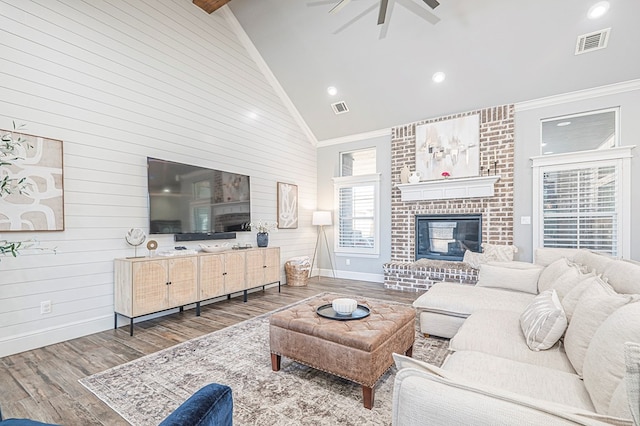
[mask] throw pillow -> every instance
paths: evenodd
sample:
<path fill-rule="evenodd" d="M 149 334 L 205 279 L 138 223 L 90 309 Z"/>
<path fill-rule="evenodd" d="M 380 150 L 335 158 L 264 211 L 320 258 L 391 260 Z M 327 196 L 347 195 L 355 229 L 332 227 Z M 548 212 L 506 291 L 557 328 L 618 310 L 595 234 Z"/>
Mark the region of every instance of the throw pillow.
<path fill-rule="evenodd" d="M 634 299 L 632 295 L 603 295 L 594 297 L 589 295 L 579 298 L 579 300 L 565 334 L 564 343 L 565 352 L 577 374 L 582 377 L 585 357 L 593 336 L 605 320 L 614 312 Z"/>
<path fill-rule="evenodd" d="M 518 250 L 516 246 L 510 245 L 497 245 L 486 243 L 482 243 L 483 253 L 485 254 L 487 261 L 502 261 L 504 262 L 513 260 L 515 254 Z"/>
<path fill-rule="evenodd" d="M 520 318 L 520 324 L 527 344 L 530 349 L 535 351 L 545 350 L 550 348 L 558 341 L 565 331 L 567 324 L 567 320 L 555 290 L 548 290 L 535 297 L 531 303 L 522 314 Z"/>
<path fill-rule="evenodd" d="M 568 259 L 564 258 L 560 258 L 550 264 L 544 268 L 540 275 L 538 285 L 539 293 L 552 288 L 552 284 L 559 276 L 572 269 L 572 263 Z"/>
<path fill-rule="evenodd" d="M 472 268 L 477 269 L 479 268 L 481 263 L 485 263 L 485 257 L 483 253 L 479 253 L 470 251 L 471 250 L 466 250 L 463 257 L 463 262 L 469 264 Z"/>
<path fill-rule="evenodd" d="M 583 296 L 588 297 L 604 296 L 616 294 L 612 287 L 602 280 L 601 277 L 592 273 L 588 274 L 583 274 L 579 282 L 570 290 L 569 290 L 561 301 L 564 310 L 569 323 L 579 301 Z"/>
<path fill-rule="evenodd" d="M 625 357 L 625 342 L 640 342 L 640 303 L 631 302 L 613 312 L 602 324 L 593 335 L 584 360 L 583 375 L 584 384 L 598 413 L 607 415 L 611 414 L 610 409 L 617 389 L 624 377 L 626 372 Z M 629 401 L 630 404 L 637 404 L 637 401 Z M 619 412 L 613 414 L 624 414 Z"/>
<path fill-rule="evenodd" d="M 537 281 L 542 268 L 531 263 L 531 267 L 523 268 L 520 262 L 514 265 L 510 262 L 491 262 L 480 265 L 477 286 L 484 287 L 500 288 L 524 292 L 528 293 L 537 294 Z"/>

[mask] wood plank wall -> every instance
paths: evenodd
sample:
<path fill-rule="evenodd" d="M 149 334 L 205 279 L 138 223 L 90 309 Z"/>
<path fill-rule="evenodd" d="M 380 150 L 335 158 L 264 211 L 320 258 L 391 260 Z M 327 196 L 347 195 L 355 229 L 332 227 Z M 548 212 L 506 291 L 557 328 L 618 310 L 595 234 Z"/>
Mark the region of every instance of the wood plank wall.
<path fill-rule="evenodd" d="M 299 229 L 273 232 L 269 244 L 281 247 L 282 263 L 291 256 L 312 255 L 316 232 L 309 220 L 316 204 L 316 148 L 249 53 L 223 13 L 205 14 L 189 0 L 108 0 L 97 2 L 80 2 L 73 0 L 0 0 L 0 129 L 10 129 L 13 121 L 26 124 L 26 132 L 64 141 L 65 231 L 45 233 L 1 233 L 0 239 L 39 239 L 43 247 L 57 247 L 57 253 L 27 251 L 17 258 L 3 257 L 0 261 L 0 357 L 113 327 L 113 258 L 131 256 L 134 250 L 125 243 L 124 234 L 129 227 L 148 229 L 146 162 L 148 156 L 251 175 L 252 219 L 276 220 L 276 183 L 280 181 L 299 185 Z M 255 244 L 255 233 L 240 233 L 234 242 Z M 159 236 L 159 250 L 175 246 L 172 236 Z M 41 301 L 52 301 L 52 313 L 40 315 Z"/>

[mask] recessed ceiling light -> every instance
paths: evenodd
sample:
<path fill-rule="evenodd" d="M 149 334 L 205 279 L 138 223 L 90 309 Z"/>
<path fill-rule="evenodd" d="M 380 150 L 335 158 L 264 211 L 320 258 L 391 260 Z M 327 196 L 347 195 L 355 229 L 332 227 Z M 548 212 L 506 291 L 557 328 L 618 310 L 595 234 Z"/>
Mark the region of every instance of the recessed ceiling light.
<path fill-rule="evenodd" d="M 336 87 L 332 86 L 331 86 L 327 88 L 327 91 L 330 96 L 335 96 L 337 93 L 338 92 Z"/>
<path fill-rule="evenodd" d="M 607 1 L 600 1 L 592 6 L 589 10 L 587 14 L 588 18 L 591 19 L 596 19 L 606 14 L 610 7 L 610 3 Z"/>
<path fill-rule="evenodd" d="M 444 81 L 446 77 L 445 73 L 443 72 L 437 72 L 433 74 L 432 78 L 433 82 L 438 83 L 440 83 Z"/>
<path fill-rule="evenodd" d="M 569 125 L 572 123 L 569 121 L 565 121 L 557 123 L 557 127 L 564 127 Z"/>

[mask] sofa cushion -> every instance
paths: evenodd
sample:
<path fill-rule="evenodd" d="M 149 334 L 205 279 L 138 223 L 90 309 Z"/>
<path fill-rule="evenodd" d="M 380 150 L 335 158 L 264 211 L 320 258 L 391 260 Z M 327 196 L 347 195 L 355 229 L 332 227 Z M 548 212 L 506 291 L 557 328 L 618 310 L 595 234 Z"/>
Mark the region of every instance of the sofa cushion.
<path fill-rule="evenodd" d="M 458 283 L 440 282 L 433 286 L 412 303 L 415 308 L 431 312 L 465 318 L 478 309 L 493 309 L 513 310 L 520 314 L 535 296 L 527 293 L 506 291 L 497 289 L 467 285 Z"/>
<path fill-rule="evenodd" d="M 512 360 L 555 369 L 575 374 L 575 371 L 558 343 L 546 351 L 533 352 L 528 348 L 520 326 L 520 312 L 492 309 L 478 310 L 468 317 L 455 336 L 450 340 L 450 349 L 454 351 L 464 351 L 468 350 L 481 352 Z"/>
<path fill-rule="evenodd" d="M 560 301 L 555 290 L 547 290 L 536 296 L 530 304 L 520 316 L 520 323 L 527 345 L 531 350 L 538 351 L 548 349 L 554 345 L 564 333 L 567 326 L 567 319 Z"/>
<path fill-rule="evenodd" d="M 563 289 L 569 285 L 564 283 L 573 280 L 580 276 L 581 272 L 580 268 L 574 263 L 565 258 L 561 258 L 546 267 L 541 272 L 538 281 L 538 291 L 541 292 L 548 290 L 557 286 Z"/>
<path fill-rule="evenodd" d="M 540 248 L 536 248 L 534 252 L 534 263 L 543 266 L 547 266 L 558 260 L 562 258 L 572 260 L 574 255 L 577 253 L 579 249 L 561 248 L 557 248 L 544 247 Z"/>
<path fill-rule="evenodd" d="M 632 294 L 640 294 L 640 263 L 627 260 L 617 260 L 606 265 L 603 273 L 603 277 L 614 289 L 617 293 Z"/>
<path fill-rule="evenodd" d="M 473 252 L 469 250 L 466 250 L 463 257 L 463 262 L 467 263 L 473 268 L 478 269 L 480 265 L 491 261 L 512 261 L 515 253 L 517 252 L 517 247 L 510 245 L 498 245 L 483 243 L 481 246 L 483 250 L 481 253 Z"/>
<path fill-rule="evenodd" d="M 613 295 L 607 294 L 605 289 L 600 287 L 601 295 L 593 296 L 593 294 L 588 294 L 580 299 L 567 329 L 564 340 L 564 345 L 566 354 L 578 375 L 582 376 L 583 372 L 583 366 L 586 354 L 593 337 L 596 332 L 605 320 L 615 311 L 633 300 L 632 296 L 626 295 Z M 593 290 L 597 290 L 599 287 L 594 287 Z"/>
<path fill-rule="evenodd" d="M 496 356 L 474 351 L 462 351 L 454 353 L 448 357 L 442 368 L 447 371 L 459 374 L 466 379 L 484 385 L 498 387 L 518 394 L 593 411 L 594 407 L 582 381 L 574 374 L 544 367 L 497 357 Z"/>
<path fill-rule="evenodd" d="M 584 278 L 575 285 L 571 290 L 567 292 L 561 302 L 566 315 L 569 322 L 581 297 L 597 296 L 604 295 L 615 295 L 614 290 L 598 276 L 593 273 L 588 274 L 584 274 Z"/>
<path fill-rule="evenodd" d="M 481 265 L 478 277 L 477 286 L 481 287 L 500 288 L 509 290 L 520 291 L 533 294 L 538 294 L 538 288 L 537 282 L 542 268 L 536 265 L 519 262 L 492 262 Z M 514 265 L 509 264 L 514 263 Z"/>
<path fill-rule="evenodd" d="M 584 249 L 577 251 L 572 260 L 577 263 L 586 266 L 589 270 L 586 272 L 593 271 L 598 274 L 602 274 L 609 263 L 616 261 L 613 257 Z"/>
<path fill-rule="evenodd" d="M 590 395 L 597 412 L 601 414 L 609 415 L 610 407 L 616 391 L 626 372 L 625 361 L 625 342 L 640 342 L 640 304 L 636 301 L 623 306 L 610 315 L 596 331 L 590 343 L 584 360 L 583 377 L 585 386 Z"/>

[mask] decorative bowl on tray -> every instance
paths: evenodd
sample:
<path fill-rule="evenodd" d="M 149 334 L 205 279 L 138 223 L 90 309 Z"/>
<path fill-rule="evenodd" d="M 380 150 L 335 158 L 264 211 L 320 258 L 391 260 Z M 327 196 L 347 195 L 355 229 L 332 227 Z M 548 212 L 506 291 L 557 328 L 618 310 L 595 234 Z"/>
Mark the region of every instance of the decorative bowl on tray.
<path fill-rule="evenodd" d="M 214 253 L 219 252 L 230 249 L 229 243 L 220 243 L 222 244 L 207 245 L 203 244 L 199 244 L 199 247 L 204 251 L 210 253 Z"/>
<path fill-rule="evenodd" d="M 332 301 L 332 307 L 337 314 L 342 315 L 351 315 L 358 307 L 356 299 L 344 298 L 339 298 Z"/>

